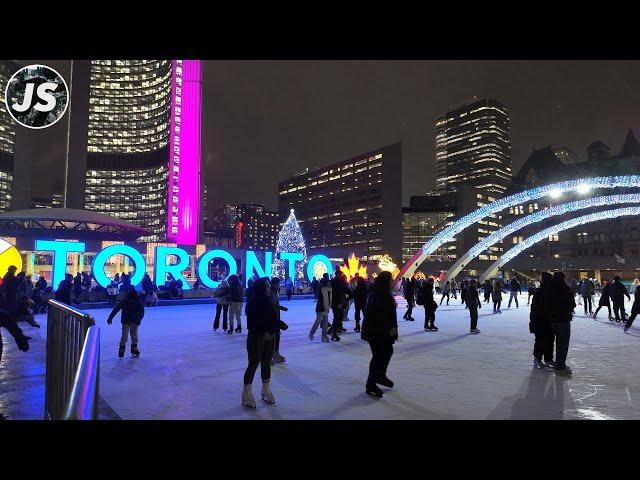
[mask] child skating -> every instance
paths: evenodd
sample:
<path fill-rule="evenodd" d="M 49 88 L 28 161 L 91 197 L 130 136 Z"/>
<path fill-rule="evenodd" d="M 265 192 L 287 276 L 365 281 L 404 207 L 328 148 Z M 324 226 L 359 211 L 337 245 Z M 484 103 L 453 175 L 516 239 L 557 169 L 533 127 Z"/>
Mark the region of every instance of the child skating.
<path fill-rule="evenodd" d="M 138 348 L 138 332 L 141 321 L 144 316 L 144 306 L 137 292 L 133 288 L 126 292 L 125 298 L 117 304 L 108 317 L 107 322 L 110 326 L 113 319 L 120 310 L 122 310 L 121 320 L 122 324 L 122 333 L 118 355 L 121 359 L 124 355 L 129 334 L 131 337 L 131 355 L 136 358 L 141 354 Z"/>

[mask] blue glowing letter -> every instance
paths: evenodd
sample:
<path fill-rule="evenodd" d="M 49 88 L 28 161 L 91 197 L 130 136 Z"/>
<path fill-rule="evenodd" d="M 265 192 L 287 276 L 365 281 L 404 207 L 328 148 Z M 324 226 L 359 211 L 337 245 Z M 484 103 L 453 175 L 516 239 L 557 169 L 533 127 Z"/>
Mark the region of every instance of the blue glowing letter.
<path fill-rule="evenodd" d="M 263 269 L 260 264 L 256 256 L 255 252 L 251 251 L 246 251 L 246 265 L 245 286 L 248 286 L 248 281 L 254 272 L 255 271 L 259 277 L 270 277 L 272 270 L 272 259 L 273 255 L 272 252 L 264 251 L 265 261 L 265 268 Z"/>
<path fill-rule="evenodd" d="M 227 252 L 223 250 L 212 250 L 207 252 L 200 257 L 197 269 L 198 275 L 199 278 L 206 287 L 211 288 L 217 288 L 221 282 L 212 280 L 208 275 L 208 265 L 211 260 L 215 258 L 221 258 L 225 260 L 229 266 L 229 275 L 237 274 L 237 264 L 234 258 Z"/>
<path fill-rule="evenodd" d="M 288 276 L 293 280 L 295 277 L 295 261 L 302 261 L 304 257 L 302 253 L 280 252 L 280 259 L 283 261 L 288 262 Z"/>
<path fill-rule="evenodd" d="M 76 252 L 81 253 L 85 251 L 85 242 L 68 242 L 60 241 L 36 240 L 35 247 L 36 251 L 45 251 L 49 250 L 53 252 L 52 281 L 52 288 L 57 290 L 59 283 L 65 278 L 67 259 L 67 253 L 72 252 Z"/>
<path fill-rule="evenodd" d="M 172 247 L 158 246 L 155 250 L 155 281 L 157 285 L 164 285 L 166 281 L 166 273 L 170 274 L 174 279 L 182 281 L 184 290 L 188 290 L 191 288 L 181 272 L 189 266 L 189 256 L 185 250 L 177 247 Z M 174 265 L 167 265 L 167 255 L 174 255 L 178 257 L 178 263 Z"/>
<path fill-rule="evenodd" d="M 110 280 L 106 275 L 104 271 L 104 265 L 111 256 L 120 254 L 128 256 L 133 262 L 136 270 L 131 278 L 131 284 L 136 287 L 141 281 L 145 272 L 145 261 L 143 257 L 138 251 L 131 247 L 126 245 L 111 245 L 98 253 L 95 257 L 92 266 L 93 275 L 99 285 L 105 288 L 110 284 Z"/>
<path fill-rule="evenodd" d="M 333 271 L 333 267 L 329 258 L 322 254 L 319 254 L 312 256 L 307 265 L 307 277 L 310 282 L 313 281 L 313 268 L 317 262 L 321 262 L 326 265 L 328 274 L 331 275 L 332 271 Z"/>

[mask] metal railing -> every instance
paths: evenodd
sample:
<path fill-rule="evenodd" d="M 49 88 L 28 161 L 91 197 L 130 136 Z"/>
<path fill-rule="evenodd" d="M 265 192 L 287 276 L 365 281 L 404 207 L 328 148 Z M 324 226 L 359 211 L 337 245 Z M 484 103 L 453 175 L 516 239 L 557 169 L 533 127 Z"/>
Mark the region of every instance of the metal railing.
<path fill-rule="evenodd" d="M 47 328 L 45 409 L 45 419 L 53 420 L 70 419 L 95 419 L 98 398 L 99 350 L 99 330 L 91 316 L 55 300 L 49 300 Z"/>

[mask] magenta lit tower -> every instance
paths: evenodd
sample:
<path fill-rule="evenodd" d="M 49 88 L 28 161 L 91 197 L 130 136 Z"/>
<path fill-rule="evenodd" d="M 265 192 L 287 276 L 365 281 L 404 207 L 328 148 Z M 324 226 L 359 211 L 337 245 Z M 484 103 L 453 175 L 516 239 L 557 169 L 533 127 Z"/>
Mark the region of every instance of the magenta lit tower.
<path fill-rule="evenodd" d="M 183 245 L 194 245 L 200 241 L 201 157 L 201 60 L 91 60 L 73 61 L 71 84 L 71 106 L 65 194 L 65 205 L 69 208 L 84 208 L 101 212 L 146 228 L 152 233 L 145 241 L 167 241 Z"/>

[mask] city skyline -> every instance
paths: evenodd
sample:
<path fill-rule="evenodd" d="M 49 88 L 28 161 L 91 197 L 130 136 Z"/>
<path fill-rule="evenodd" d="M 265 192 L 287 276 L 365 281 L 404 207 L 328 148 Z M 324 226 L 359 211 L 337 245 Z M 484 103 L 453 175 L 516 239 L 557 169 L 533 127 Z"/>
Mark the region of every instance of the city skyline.
<path fill-rule="evenodd" d="M 638 129 L 635 113 L 640 107 L 640 96 L 630 87 L 640 79 L 640 63 L 633 61 L 204 61 L 203 66 L 203 157 L 207 164 L 208 182 L 212 186 L 208 201 L 210 210 L 222 203 L 262 203 L 269 209 L 277 209 L 277 184 L 291 173 L 306 167 L 321 167 L 342 159 L 398 141 L 403 142 L 403 203 L 407 205 L 409 196 L 423 194 L 435 186 L 434 120 L 450 109 L 474 98 L 496 98 L 510 110 L 513 169 L 516 173 L 533 149 L 550 145 L 566 145 L 580 155 L 585 155 L 586 148 L 594 139 L 615 145 L 621 144 L 628 129 Z M 56 172 L 65 159 L 66 121 L 35 135 L 36 172 L 43 168 Z M 54 194 L 62 185 L 62 175 L 42 181 L 35 174 L 34 195 Z M 47 61 L 64 75 L 68 75 L 68 61 Z M 240 176 L 238 165 L 250 167 L 256 175 Z"/>

